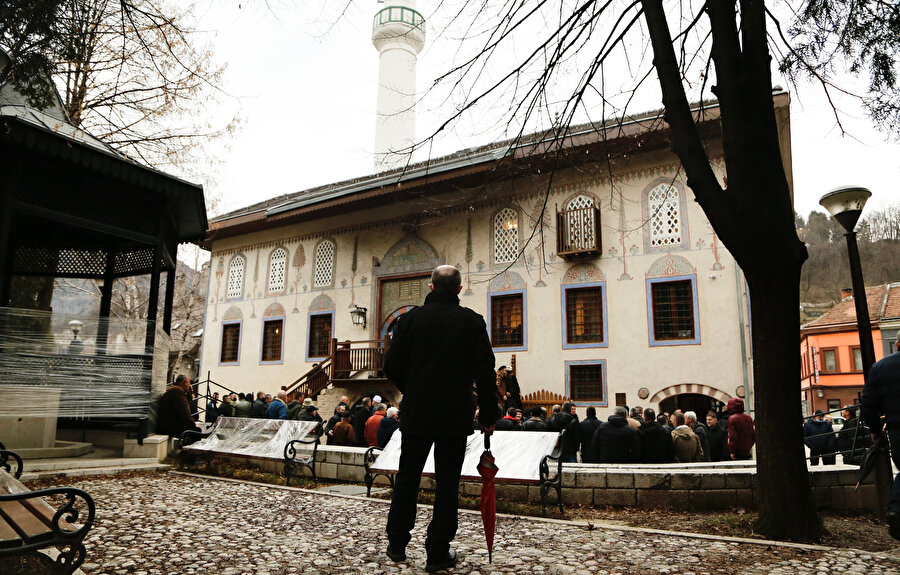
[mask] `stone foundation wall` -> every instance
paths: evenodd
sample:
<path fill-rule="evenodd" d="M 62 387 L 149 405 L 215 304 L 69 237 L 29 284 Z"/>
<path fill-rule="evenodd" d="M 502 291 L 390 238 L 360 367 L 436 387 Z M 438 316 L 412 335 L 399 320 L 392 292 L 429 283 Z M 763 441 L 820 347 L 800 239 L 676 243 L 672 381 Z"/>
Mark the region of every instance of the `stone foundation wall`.
<path fill-rule="evenodd" d="M 563 464 L 563 504 L 707 510 L 739 508 L 752 509 L 756 507 L 756 468 L 753 462 L 725 462 L 716 464 L 709 463 L 658 465 Z M 814 466 L 809 472 L 817 507 L 840 510 L 876 511 L 878 506 L 873 474 L 855 491 L 858 467 L 842 465 Z M 364 448 L 329 446 L 319 446 L 317 472 L 321 479 L 364 483 Z M 517 502 L 540 503 L 540 486 L 536 484 L 501 484 L 496 485 L 498 499 Z M 482 490 L 480 481 L 463 481 L 459 492 L 471 496 L 478 496 Z M 261 467 L 275 473 L 283 473 L 282 461 L 265 461 Z M 421 488 L 432 490 L 434 486 L 433 478 L 423 477 Z M 386 477 L 378 476 L 374 485 L 389 486 Z M 555 491 L 551 490 L 547 505 L 556 504 Z M 300 471 L 306 476 L 309 472 L 305 468 Z"/>

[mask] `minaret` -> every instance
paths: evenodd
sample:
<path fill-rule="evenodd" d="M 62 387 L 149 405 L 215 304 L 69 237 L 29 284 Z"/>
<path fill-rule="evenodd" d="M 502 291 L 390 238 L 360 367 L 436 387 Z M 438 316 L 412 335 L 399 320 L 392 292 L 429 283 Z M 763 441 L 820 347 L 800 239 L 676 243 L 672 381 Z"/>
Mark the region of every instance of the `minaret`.
<path fill-rule="evenodd" d="M 402 166 L 409 157 L 402 152 L 415 142 L 416 59 L 425 42 L 425 25 L 423 16 L 415 10 L 415 0 L 387 0 L 386 5 L 374 17 L 372 41 L 379 53 L 379 72 L 376 114 L 375 153 L 375 171 L 379 172 Z"/>

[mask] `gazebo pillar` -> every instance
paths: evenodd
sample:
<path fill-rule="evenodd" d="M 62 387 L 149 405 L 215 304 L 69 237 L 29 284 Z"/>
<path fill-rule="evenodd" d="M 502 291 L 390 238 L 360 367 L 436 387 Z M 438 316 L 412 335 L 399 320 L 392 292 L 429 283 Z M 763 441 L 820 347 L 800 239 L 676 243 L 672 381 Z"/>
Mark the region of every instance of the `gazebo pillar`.
<path fill-rule="evenodd" d="M 9 175 L 4 181 L 2 193 L 0 197 L 0 307 L 6 307 L 9 303 L 13 264 L 13 246 L 11 238 L 12 218 L 12 186 L 13 178 Z"/>
<path fill-rule="evenodd" d="M 100 322 L 98 323 L 97 340 L 97 352 L 100 356 L 106 354 L 108 342 L 109 318 L 111 314 L 111 305 L 113 285 L 115 278 L 115 264 L 116 254 L 113 250 L 106 253 L 106 263 L 104 274 L 103 283 L 101 287 L 101 296 L 99 314 Z"/>

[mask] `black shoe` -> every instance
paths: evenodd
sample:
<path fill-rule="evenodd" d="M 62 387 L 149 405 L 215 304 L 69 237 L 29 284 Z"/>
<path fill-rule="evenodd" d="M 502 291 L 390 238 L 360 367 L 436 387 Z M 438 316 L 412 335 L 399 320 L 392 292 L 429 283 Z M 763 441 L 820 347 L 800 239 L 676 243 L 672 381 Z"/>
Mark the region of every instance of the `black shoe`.
<path fill-rule="evenodd" d="M 396 550 L 389 544 L 386 551 L 387 556 L 394 562 L 399 562 L 406 561 L 407 557 L 404 550 Z"/>
<path fill-rule="evenodd" d="M 887 519 L 889 527 L 889 533 L 891 537 L 897 540 L 900 540 L 900 512 L 892 511 L 887 513 Z"/>
<path fill-rule="evenodd" d="M 450 568 L 456 565 L 458 557 L 457 551 L 451 548 L 448 552 L 447 556 L 442 560 L 433 562 L 429 560 L 426 564 L 426 571 L 430 573 Z"/>

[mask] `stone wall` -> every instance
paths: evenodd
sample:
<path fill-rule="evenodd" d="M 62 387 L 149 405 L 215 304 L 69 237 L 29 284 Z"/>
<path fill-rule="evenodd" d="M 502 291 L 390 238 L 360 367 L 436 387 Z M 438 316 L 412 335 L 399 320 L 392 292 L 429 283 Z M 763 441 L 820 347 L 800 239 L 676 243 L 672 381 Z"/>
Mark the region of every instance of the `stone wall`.
<path fill-rule="evenodd" d="M 751 509 L 756 507 L 756 468 L 753 462 L 708 463 L 659 465 L 563 464 L 563 505 L 627 506 L 632 507 L 708 510 L 740 508 Z M 856 491 L 857 467 L 844 465 L 814 466 L 810 471 L 814 497 L 819 508 L 842 510 L 876 511 L 878 506 L 873 474 Z M 320 479 L 364 483 L 364 448 L 329 446 L 319 446 L 317 472 Z M 540 503 L 540 486 L 535 484 L 497 484 L 497 498 L 508 501 Z M 481 481 L 463 481 L 460 492 L 472 496 L 480 495 Z M 279 461 L 266 461 L 262 467 L 272 472 L 283 473 L 283 464 Z M 426 476 L 422 482 L 422 489 L 433 489 L 434 481 Z M 375 479 L 375 485 L 388 486 L 388 480 L 381 475 Z M 555 491 L 551 490 L 547 505 L 556 504 Z M 301 469 L 302 474 L 308 474 L 308 470 Z"/>

